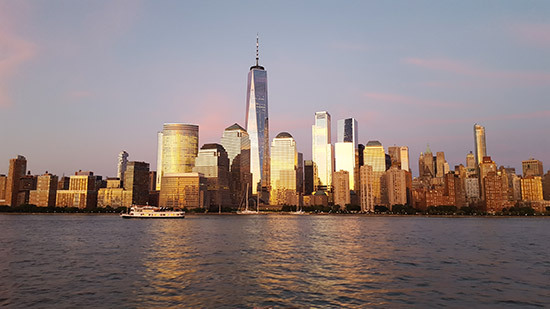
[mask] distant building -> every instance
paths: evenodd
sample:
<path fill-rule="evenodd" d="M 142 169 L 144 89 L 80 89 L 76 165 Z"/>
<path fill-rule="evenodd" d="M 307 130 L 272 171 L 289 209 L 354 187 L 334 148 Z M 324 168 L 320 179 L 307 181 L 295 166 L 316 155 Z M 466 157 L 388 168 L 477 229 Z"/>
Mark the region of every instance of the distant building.
<path fill-rule="evenodd" d="M 367 165 L 372 167 L 372 181 L 370 184 L 372 187 L 372 192 L 374 196 L 374 203 L 377 205 L 381 205 L 383 202 L 382 198 L 384 189 L 381 180 L 386 170 L 386 157 L 384 149 L 382 145 L 379 141 L 369 141 L 365 147 L 364 152 L 364 165 L 367 166 Z M 364 178 L 361 175 L 361 182 Z"/>
<path fill-rule="evenodd" d="M 410 171 L 409 158 L 409 150 L 407 146 L 391 146 L 389 147 L 388 148 L 388 153 L 390 156 L 392 163 L 397 163 L 397 166 L 401 169 L 408 171 Z"/>
<path fill-rule="evenodd" d="M 485 131 L 485 127 L 481 126 L 482 125 L 475 124 L 474 127 L 474 140 L 476 165 L 479 166 L 479 164 L 483 162 L 483 158 L 487 156 L 486 141 Z"/>
<path fill-rule="evenodd" d="M 41 207 L 54 207 L 56 204 L 56 197 L 58 181 L 58 177 L 47 172 L 42 175 L 37 177 L 37 183 L 36 190 L 30 191 L 29 203 Z"/>
<path fill-rule="evenodd" d="M 197 125 L 178 123 L 166 123 L 163 127 L 163 131 L 158 133 L 158 149 L 157 172 L 157 190 L 160 190 L 162 185 L 162 176 L 175 173 L 191 173 L 195 163 L 195 159 L 198 153 L 199 128 Z"/>
<path fill-rule="evenodd" d="M 120 180 L 124 179 L 124 172 L 126 171 L 128 160 L 128 153 L 125 151 L 123 151 L 119 153 L 118 157 L 117 176 Z"/>
<path fill-rule="evenodd" d="M 374 185 L 376 181 L 372 166 L 368 165 L 360 166 L 360 194 L 359 198 L 362 212 L 374 212 L 375 202 L 375 198 Z"/>
<path fill-rule="evenodd" d="M 485 211 L 490 212 L 500 212 L 505 207 L 512 206 L 508 204 L 507 191 L 507 187 L 503 178 L 501 174 L 494 171 L 490 171 L 483 179 L 484 195 L 484 199 Z"/>
<path fill-rule="evenodd" d="M 446 160 L 445 161 L 445 156 L 444 152 L 437 152 L 436 155 L 436 177 L 442 178 L 442 177 L 449 172 L 449 166 Z"/>
<path fill-rule="evenodd" d="M 5 205 L 6 203 L 6 190 L 7 176 L 3 175 L 0 175 L 0 205 Z"/>
<path fill-rule="evenodd" d="M 394 205 L 408 205 L 407 196 L 408 189 L 407 184 L 407 171 L 399 168 L 397 164 L 394 164 L 385 174 L 385 183 L 387 195 L 387 200 L 390 207 Z"/>
<path fill-rule="evenodd" d="M 538 176 L 542 177 L 544 173 L 543 169 L 543 165 L 542 161 L 537 160 L 533 158 L 531 158 L 528 160 L 522 161 L 523 177 L 534 176 Z"/>
<path fill-rule="evenodd" d="M 496 173 L 497 171 L 497 167 L 496 163 L 492 160 L 490 156 L 485 156 L 481 162 L 479 164 L 479 169 L 480 191 L 480 195 L 483 200 L 485 197 L 485 184 L 483 179 L 490 173 L 492 172 Z"/>
<path fill-rule="evenodd" d="M 150 177 L 149 164 L 144 162 L 131 161 L 127 163 L 127 168 L 122 182 L 119 178 L 111 179 L 107 179 L 107 183 L 106 188 L 102 188 L 98 190 L 97 207 L 105 207 L 109 206 L 114 208 L 119 207 L 129 207 L 133 205 L 146 205 L 149 201 Z"/>
<path fill-rule="evenodd" d="M 197 173 L 180 173 L 178 174 L 170 174 L 163 176 L 162 185 L 159 196 L 159 206 L 163 207 L 178 208 L 209 208 L 208 200 L 207 181 L 203 174 Z"/>
<path fill-rule="evenodd" d="M 550 200 L 550 171 L 548 171 L 544 176 L 542 180 L 543 188 L 543 196 L 544 200 Z"/>
<path fill-rule="evenodd" d="M 286 132 L 281 132 L 273 139 L 271 149 L 271 188 L 270 205 L 299 205 L 299 196 L 297 190 L 297 182 L 298 156 L 295 139 L 288 133 Z"/>
<path fill-rule="evenodd" d="M 432 178 L 436 177 L 436 165 L 434 161 L 434 157 L 428 145 L 425 153 L 421 153 L 419 159 L 419 176 L 421 177 Z"/>
<path fill-rule="evenodd" d="M 26 168 L 27 162 L 25 156 L 18 155 L 17 158 L 11 159 L 10 160 L 8 176 L 7 177 L 5 199 L 8 204 L 13 207 L 20 205 L 19 193 L 22 187 L 21 179 L 25 176 L 26 172 Z"/>
<path fill-rule="evenodd" d="M 521 186 L 522 200 L 527 201 L 539 201 L 543 200 L 543 193 L 542 180 L 540 176 L 528 176 L 521 179 Z"/>
<path fill-rule="evenodd" d="M 314 191 L 314 187 L 316 175 L 317 175 L 315 163 L 311 160 L 308 160 L 304 161 L 304 195 L 311 195 Z"/>
<path fill-rule="evenodd" d="M 216 210 L 221 209 L 222 206 L 231 206 L 230 190 L 229 185 L 230 181 L 229 166 L 229 159 L 226 151 L 222 145 L 213 143 L 202 145 L 198 155 L 193 172 L 199 173 L 206 177 L 208 194 L 210 200 L 206 202 L 208 204 Z"/>
<path fill-rule="evenodd" d="M 345 206 L 351 203 L 350 198 L 350 185 L 349 180 L 350 182 L 349 171 L 341 170 L 333 173 L 333 182 L 334 204 L 339 205 L 341 209 L 345 209 Z"/>

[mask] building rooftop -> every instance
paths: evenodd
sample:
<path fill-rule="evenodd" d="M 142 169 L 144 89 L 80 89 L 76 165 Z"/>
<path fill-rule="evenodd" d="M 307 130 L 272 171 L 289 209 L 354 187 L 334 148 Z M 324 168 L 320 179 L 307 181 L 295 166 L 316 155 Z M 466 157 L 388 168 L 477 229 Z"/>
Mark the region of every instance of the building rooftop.
<path fill-rule="evenodd" d="M 378 141 L 369 141 L 366 146 L 382 146 L 382 144 Z"/>
<path fill-rule="evenodd" d="M 214 149 L 215 149 L 221 152 L 226 152 L 225 148 L 221 145 L 216 143 L 207 143 L 209 144 L 204 144 L 201 148 L 201 150 Z"/>
<path fill-rule="evenodd" d="M 287 132 L 283 132 L 279 133 L 276 137 L 277 138 L 293 138 L 292 135 Z"/>
<path fill-rule="evenodd" d="M 238 130 L 247 131 L 244 128 L 239 125 L 239 124 L 236 123 L 226 128 L 225 130 Z"/>

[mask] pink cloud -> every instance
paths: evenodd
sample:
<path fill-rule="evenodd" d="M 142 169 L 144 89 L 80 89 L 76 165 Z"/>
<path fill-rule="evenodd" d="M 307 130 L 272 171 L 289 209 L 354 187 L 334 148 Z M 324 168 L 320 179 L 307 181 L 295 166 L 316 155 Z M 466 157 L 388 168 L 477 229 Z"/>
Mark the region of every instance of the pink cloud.
<path fill-rule="evenodd" d="M 479 68 L 463 62 L 440 58 L 431 59 L 415 58 L 405 58 L 403 61 L 408 64 L 427 69 L 452 73 L 459 75 L 464 75 L 492 81 L 505 82 L 517 85 L 546 85 L 550 84 L 550 73 L 542 72 L 501 71 L 493 71 L 481 68 Z"/>
<path fill-rule="evenodd" d="M 8 89 L 7 85 L 9 81 L 17 72 L 21 66 L 23 64 L 33 58 L 36 52 L 35 44 L 21 38 L 14 34 L 9 32 L 5 29 L 0 28 L 0 52 L 1 50 L 0 59 L 0 107 L 6 107 L 11 105 L 11 101 L 8 93 Z M 0 13 L 0 20 L 2 17 Z"/>
<path fill-rule="evenodd" d="M 550 47 L 550 24 L 541 24 L 517 24 L 513 25 L 511 30 L 513 34 L 517 36 L 520 40 L 526 43 L 537 46 L 546 47 Z"/>
<path fill-rule="evenodd" d="M 447 102 L 435 100 L 427 100 L 395 94 L 387 93 L 368 92 L 363 94 L 363 96 L 371 100 L 379 101 L 387 103 L 396 104 L 400 104 L 417 106 L 430 107 L 452 108 L 459 107 L 463 107 L 465 104 L 453 102 Z"/>

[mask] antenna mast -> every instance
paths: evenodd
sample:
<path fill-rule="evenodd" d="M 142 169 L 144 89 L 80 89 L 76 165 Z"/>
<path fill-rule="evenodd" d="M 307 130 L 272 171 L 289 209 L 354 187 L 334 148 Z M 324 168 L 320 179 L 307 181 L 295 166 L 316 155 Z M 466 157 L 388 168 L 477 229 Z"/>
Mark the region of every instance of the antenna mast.
<path fill-rule="evenodd" d="M 259 64 L 259 35 L 257 32 L 256 48 L 256 66 L 260 65 Z"/>

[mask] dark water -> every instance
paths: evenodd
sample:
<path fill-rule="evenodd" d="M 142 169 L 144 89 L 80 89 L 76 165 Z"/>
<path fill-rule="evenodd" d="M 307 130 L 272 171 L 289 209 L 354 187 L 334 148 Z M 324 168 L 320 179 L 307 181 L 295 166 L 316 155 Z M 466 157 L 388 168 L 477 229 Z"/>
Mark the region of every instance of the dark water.
<path fill-rule="evenodd" d="M 335 216 L 190 216 L 182 220 L 122 220 L 116 216 L 100 215 L 0 215 L 0 305 L 17 308 L 30 307 L 227 307 L 412 307 L 440 306 L 459 307 L 510 307 L 550 306 L 550 218 L 446 218 Z"/>

